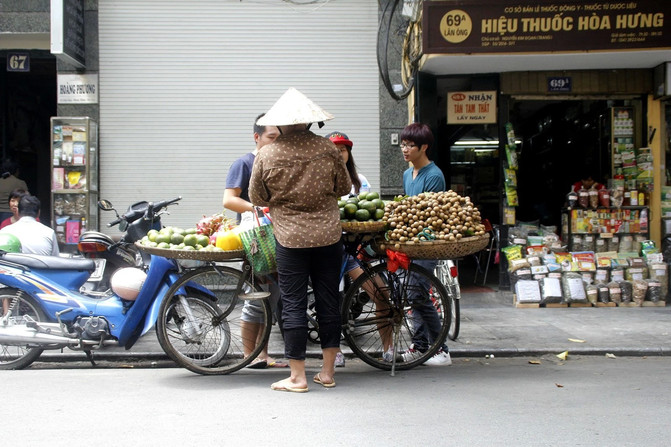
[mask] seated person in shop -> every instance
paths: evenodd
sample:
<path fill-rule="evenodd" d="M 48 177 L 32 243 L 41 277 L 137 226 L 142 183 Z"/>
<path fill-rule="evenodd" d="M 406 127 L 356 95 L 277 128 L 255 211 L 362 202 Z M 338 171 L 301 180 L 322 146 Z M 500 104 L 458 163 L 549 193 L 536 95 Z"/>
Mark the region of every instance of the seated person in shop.
<path fill-rule="evenodd" d="M 57 256 L 59 255 L 59 248 L 57 238 L 53 229 L 37 221 L 40 213 L 41 202 L 36 196 L 26 195 L 20 199 L 18 206 L 19 216 L 19 221 L 5 227 L 0 231 L 12 234 L 20 240 L 23 253 Z"/>
<path fill-rule="evenodd" d="M 592 174 L 595 170 L 588 168 L 583 170 L 579 181 L 575 182 L 572 189 L 574 192 L 578 192 L 581 188 L 588 189 L 594 188 L 599 190 L 604 188 L 604 185 L 595 181 Z"/>

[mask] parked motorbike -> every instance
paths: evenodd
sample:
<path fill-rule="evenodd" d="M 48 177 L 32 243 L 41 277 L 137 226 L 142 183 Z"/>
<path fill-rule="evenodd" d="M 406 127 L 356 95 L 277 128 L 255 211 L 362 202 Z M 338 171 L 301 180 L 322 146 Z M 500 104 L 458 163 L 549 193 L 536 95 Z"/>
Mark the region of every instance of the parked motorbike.
<path fill-rule="evenodd" d="M 179 323 L 177 331 L 188 329 L 189 341 L 197 345 L 202 326 L 211 325 L 212 314 L 217 314 L 216 299 L 211 291 L 197 284 L 198 296 L 170 309 L 170 316 L 160 316 L 159 309 L 164 296 L 183 273 L 176 260 L 152 255 L 147 269 L 132 268 L 120 269 L 127 274 L 120 275 L 120 283 L 115 283 L 116 274 L 111 280 L 112 293 L 101 296 L 81 293 L 80 288 L 90 277 L 96 266 L 92 259 L 54 257 L 16 253 L 0 252 L 0 301 L 4 301 L 8 310 L 0 319 L 0 369 L 22 369 L 35 361 L 44 350 L 67 348 L 84 351 L 93 364 L 91 352 L 110 346 L 122 346 L 129 350 L 138 339 L 153 327 L 158 318 L 171 319 Z M 144 236 L 165 208 L 180 199 L 174 199 L 135 207 L 109 224 L 118 225 L 124 231 L 121 242 L 130 244 Z M 222 338 L 220 350 L 229 349 Z M 105 206 L 113 209 L 109 201 Z"/>
<path fill-rule="evenodd" d="M 118 269 L 128 267 L 140 267 L 143 261 L 141 252 L 135 247 L 133 238 L 115 241 L 108 235 L 101 232 L 89 230 L 82 233 L 78 242 L 78 250 L 83 257 L 94 260 L 96 269 L 82 287 L 82 292 L 90 295 L 98 294 L 102 295 L 110 293 L 110 280 L 112 276 Z M 120 216 L 109 201 L 102 200 L 98 202 L 98 208 L 104 211 L 115 211 L 116 219 L 108 224 L 109 227 L 116 225 L 125 226 L 141 218 L 149 202 L 143 201 L 137 202 L 131 205 L 123 216 Z M 156 212 L 151 227 L 158 230 L 162 227 L 160 219 L 160 213 Z M 168 204 L 176 202 L 180 198 L 172 200 Z"/>

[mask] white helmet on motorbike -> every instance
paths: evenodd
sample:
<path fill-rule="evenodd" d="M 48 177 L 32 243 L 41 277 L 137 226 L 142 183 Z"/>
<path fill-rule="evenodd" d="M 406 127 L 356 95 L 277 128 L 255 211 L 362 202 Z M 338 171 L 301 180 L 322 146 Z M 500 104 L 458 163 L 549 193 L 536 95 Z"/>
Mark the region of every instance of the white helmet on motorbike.
<path fill-rule="evenodd" d="M 132 301 L 137 298 L 147 276 L 143 270 L 131 267 L 118 269 L 112 276 L 110 280 L 111 289 L 116 294 L 123 299 Z"/>

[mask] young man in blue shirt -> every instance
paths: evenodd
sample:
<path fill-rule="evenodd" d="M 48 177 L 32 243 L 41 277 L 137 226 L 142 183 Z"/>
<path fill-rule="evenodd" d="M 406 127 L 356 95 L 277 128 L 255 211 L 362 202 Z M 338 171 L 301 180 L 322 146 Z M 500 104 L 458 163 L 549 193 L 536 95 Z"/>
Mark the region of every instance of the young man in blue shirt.
<path fill-rule="evenodd" d="M 433 134 L 427 125 L 419 123 L 414 123 L 405 127 L 401 134 L 401 148 L 404 160 L 412 165 L 403 173 L 403 183 L 405 195 L 413 196 L 425 192 L 440 192 L 446 190 L 446 182 L 441 170 L 428 157 L 427 153 L 434 141 Z M 422 284 L 422 280 L 413 275 L 408 282 L 422 285 L 416 289 L 423 292 L 411 298 L 412 304 L 413 325 L 415 330 L 412 347 L 402 354 L 406 361 L 418 356 L 427 349 L 432 339 L 436 337 L 440 330 L 440 322 L 438 314 L 429 297 L 429 284 Z M 440 350 L 424 364 L 435 366 L 446 366 L 452 364 L 447 345 L 444 344 Z M 437 261 L 433 260 L 419 260 L 414 262 L 432 272 L 436 269 Z"/>
<path fill-rule="evenodd" d="M 248 216 L 255 211 L 248 194 L 250 180 L 253 166 L 257 153 L 264 146 L 274 141 L 279 135 L 279 130 L 274 126 L 260 126 L 255 123 L 266 114 L 261 114 L 255 118 L 253 129 L 253 135 L 256 145 L 255 149 L 234 161 L 229 169 L 226 180 L 226 185 L 223 200 L 224 207 L 237 213 L 237 223 L 239 224 L 244 212 Z M 247 300 L 244 306 L 241 327 L 244 355 L 246 356 L 253 351 L 257 341 L 264 329 L 262 308 L 258 302 L 251 300 Z M 258 358 L 249 365 L 250 368 L 259 369 L 270 367 L 288 367 L 287 363 L 275 361 L 268 353 L 267 343 Z M 279 298 L 279 290 L 274 281 L 269 279 L 268 282 L 271 295 L 270 299 L 273 312 L 276 311 Z"/>

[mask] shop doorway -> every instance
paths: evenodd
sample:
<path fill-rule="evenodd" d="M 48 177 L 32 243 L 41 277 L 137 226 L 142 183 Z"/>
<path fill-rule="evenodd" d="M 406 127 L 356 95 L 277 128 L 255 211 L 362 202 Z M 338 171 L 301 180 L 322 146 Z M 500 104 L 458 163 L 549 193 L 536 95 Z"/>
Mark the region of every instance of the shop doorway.
<path fill-rule="evenodd" d="M 516 211 L 517 221 L 537 222 L 543 225 L 555 225 L 560 229 L 561 209 L 565 206 L 566 197 L 574 183 L 579 181 L 586 175 L 591 175 L 594 180 L 605 185 L 611 177 L 610 136 L 610 113 L 612 107 L 631 105 L 631 100 L 590 99 L 586 100 L 511 100 L 509 118 L 519 142 L 519 169 L 517 173 L 519 205 Z"/>
<path fill-rule="evenodd" d="M 46 51 L 33 50 L 28 52 L 30 56 L 30 72 L 10 72 L 6 70 L 0 70 L 0 156 L 3 160 L 9 158 L 17 162 L 20 166 L 19 177 L 25 181 L 31 193 L 39 198 L 42 203 L 41 216 L 50 216 L 50 166 L 50 117 L 57 115 L 56 80 L 57 69 L 55 57 Z M 0 51 L 0 60 L 5 61 L 7 57 L 7 51 Z M 50 219 L 41 219 L 46 222 Z"/>

